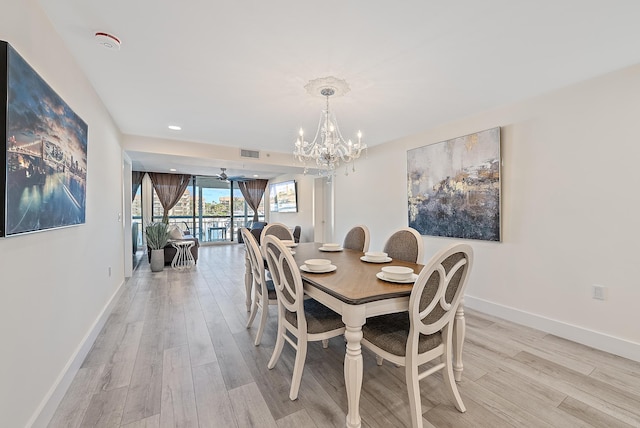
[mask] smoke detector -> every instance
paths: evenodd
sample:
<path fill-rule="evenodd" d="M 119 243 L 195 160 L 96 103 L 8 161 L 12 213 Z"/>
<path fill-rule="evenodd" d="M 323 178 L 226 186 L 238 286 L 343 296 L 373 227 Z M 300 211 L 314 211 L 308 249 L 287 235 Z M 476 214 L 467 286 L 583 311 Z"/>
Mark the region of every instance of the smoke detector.
<path fill-rule="evenodd" d="M 119 39 L 113 35 L 103 32 L 95 32 L 95 39 L 98 44 L 103 47 L 110 50 L 119 50 L 121 43 Z"/>

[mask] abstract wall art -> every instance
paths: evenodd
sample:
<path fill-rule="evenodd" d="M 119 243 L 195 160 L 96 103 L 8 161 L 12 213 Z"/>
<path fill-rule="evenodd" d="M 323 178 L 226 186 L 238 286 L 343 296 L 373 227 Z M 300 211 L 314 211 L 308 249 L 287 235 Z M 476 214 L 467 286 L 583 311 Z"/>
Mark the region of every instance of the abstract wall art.
<path fill-rule="evenodd" d="M 410 150 L 407 154 L 408 192 L 408 209 L 409 225 L 425 235 L 494 241 L 501 241 L 501 195 L 500 127 L 483 131 Z"/>
<path fill-rule="evenodd" d="M 6 42 L 0 40 L 0 122 L 0 136 L 3 142 L 0 147 L 4 172 L 1 184 L 4 202 L 0 237 L 85 223 L 86 178 L 87 170 L 87 140 L 88 126 L 13 48 Z"/>

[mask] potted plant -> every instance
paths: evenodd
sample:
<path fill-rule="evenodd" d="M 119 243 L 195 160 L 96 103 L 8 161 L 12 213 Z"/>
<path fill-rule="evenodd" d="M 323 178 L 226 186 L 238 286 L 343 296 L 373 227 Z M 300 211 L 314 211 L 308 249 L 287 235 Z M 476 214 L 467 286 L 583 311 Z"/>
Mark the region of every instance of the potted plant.
<path fill-rule="evenodd" d="M 146 234 L 147 244 L 151 251 L 151 255 L 150 264 L 152 272 L 158 272 L 163 270 L 164 266 L 164 248 L 168 241 L 169 235 L 167 224 L 159 222 L 149 224 L 146 228 Z"/>

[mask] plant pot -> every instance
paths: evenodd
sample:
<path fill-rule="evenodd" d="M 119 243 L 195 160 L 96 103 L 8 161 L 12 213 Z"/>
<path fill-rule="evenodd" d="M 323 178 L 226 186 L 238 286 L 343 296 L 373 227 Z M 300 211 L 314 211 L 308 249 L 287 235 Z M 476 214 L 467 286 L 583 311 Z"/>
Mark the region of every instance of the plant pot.
<path fill-rule="evenodd" d="M 157 250 L 151 250 L 151 254 L 150 265 L 152 272 L 158 272 L 163 271 L 164 267 L 164 249 L 159 249 Z"/>

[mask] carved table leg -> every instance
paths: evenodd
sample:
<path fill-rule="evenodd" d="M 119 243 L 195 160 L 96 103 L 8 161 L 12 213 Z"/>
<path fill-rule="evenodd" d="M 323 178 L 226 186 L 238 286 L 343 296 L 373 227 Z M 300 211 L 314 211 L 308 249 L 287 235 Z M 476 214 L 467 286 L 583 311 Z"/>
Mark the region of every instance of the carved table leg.
<path fill-rule="evenodd" d="M 359 410 L 359 403 L 362 384 L 363 370 L 363 362 L 361 350 L 362 326 L 365 321 L 365 316 L 364 307 L 353 306 L 349 306 L 347 310 L 343 310 L 343 321 L 346 326 L 345 337 L 347 342 L 344 366 L 345 386 L 346 386 L 348 403 L 348 411 L 346 419 L 346 426 L 350 428 L 357 428 L 361 427 L 361 420 Z"/>
<path fill-rule="evenodd" d="M 461 381 L 463 369 L 462 355 L 464 340 L 466 332 L 466 322 L 465 322 L 463 301 L 462 299 L 456 311 L 453 329 L 453 342 L 454 347 L 453 352 L 454 361 L 453 363 L 454 377 L 457 382 Z"/>

